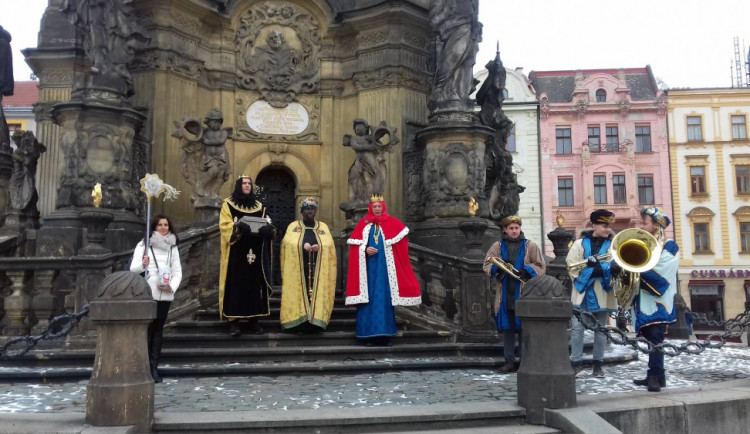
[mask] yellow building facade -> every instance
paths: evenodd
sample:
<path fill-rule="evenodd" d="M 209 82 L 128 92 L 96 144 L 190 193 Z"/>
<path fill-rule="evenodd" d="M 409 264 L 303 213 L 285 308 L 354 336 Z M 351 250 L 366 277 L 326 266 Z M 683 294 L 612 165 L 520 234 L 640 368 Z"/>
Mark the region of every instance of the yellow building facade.
<path fill-rule="evenodd" d="M 722 88 L 715 89 L 668 90 L 668 125 L 673 196 L 675 240 L 680 247 L 679 292 L 693 311 L 703 313 L 713 320 L 728 320 L 745 311 L 745 303 L 750 300 L 750 141 L 748 137 L 748 125 L 750 114 L 750 88 Z"/>

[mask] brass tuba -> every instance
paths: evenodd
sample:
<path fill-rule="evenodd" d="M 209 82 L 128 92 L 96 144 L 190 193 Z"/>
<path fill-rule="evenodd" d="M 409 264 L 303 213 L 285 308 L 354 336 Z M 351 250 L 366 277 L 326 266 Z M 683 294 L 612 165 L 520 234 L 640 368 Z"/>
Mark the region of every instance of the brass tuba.
<path fill-rule="evenodd" d="M 647 231 L 635 228 L 620 231 L 613 239 L 609 251 L 613 259 L 624 271 L 617 277 L 613 279 L 612 285 L 619 304 L 623 310 L 629 309 L 640 288 L 640 273 L 650 270 L 657 264 L 661 256 L 662 244 L 657 238 Z"/>
<path fill-rule="evenodd" d="M 487 259 L 487 261 L 495 265 L 511 277 L 523 283 L 523 282 L 519 275 L 519 271 L 511 264 L 505 261 L 499 257 L 492 256 Z"/>

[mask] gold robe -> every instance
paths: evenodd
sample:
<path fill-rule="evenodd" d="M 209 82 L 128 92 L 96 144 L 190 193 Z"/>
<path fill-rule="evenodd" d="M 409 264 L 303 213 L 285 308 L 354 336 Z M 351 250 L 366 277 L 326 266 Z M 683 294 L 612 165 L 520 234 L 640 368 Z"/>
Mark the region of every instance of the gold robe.
<path fill-rule="evenodd" d="M 314 269 L 308 269 L 303 259 L 303 242 L 305 229 L 302 221 L 297 221 L 290 224 L 287 229 L 281 245 L 281 257 L 282 289 L 280 318 L 282 329 L 288 329 L 307 322 L 325 329 L 330 319 L 335 297 L 337 260 L 334 242 L 329 229 L 325 223 L 316 221 L 314 232 L 317 242 L 320 247 L 315 263 Z M 308 292 L 306 275 L 313 274 L 311 296 Z"/>

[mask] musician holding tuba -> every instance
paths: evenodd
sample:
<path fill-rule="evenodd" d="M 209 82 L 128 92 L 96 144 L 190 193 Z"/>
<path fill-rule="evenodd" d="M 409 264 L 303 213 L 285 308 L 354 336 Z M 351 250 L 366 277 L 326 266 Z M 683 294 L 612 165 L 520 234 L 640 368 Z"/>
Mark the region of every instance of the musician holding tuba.
<path fill-rule="evenodd" d="M 571 299 L 573 306 L 592 313 L 600 324 L 607 325 L 608 313 L 617 310 L 616 298 L 610 282 L 611 274 L 609 257 L 605 256 L 608 252 L 612 241 L 611 225 L 615 220 L 615 214 L 605 209 L 594 210 L 590 215 L 590 219 L 593 229 L 583 231 L 580 238 L 575 241 L 568 254 L 566 260 L 569 274 L 573 282 L 573 289 L 571 293 Z M 574 315 L 571 320 L 571 363 L 577 375 L 582 369 L 584 325 Z M 593 377 L 605 377 L 602 369 L 607 336 L 601 332 L 595 332 L 593 354 Z"/>
<path fill-rule="evenodd" d="M 515 371 L 515 339 L 516 329 L 519 333 L 519 349 L 520 341 L 521 322 L 515 315 L 515 302 L 520 296 L 521 283 L 545 272 L 546 264 L 540 248 L 534 242 L 526 239 L 521 229 L 522 219 L 514 215 L 505 218 L 500 224 L 504 232 L 503 236 L 491 246 L 486 255 L 484 266 L 484 272 L 496 281 L 496 295 L 494 305 L 494 310 L 496 314 L 496 324 L 499 331 L 503 331 L 503 339 L 505 364 L 501 368 L 501 373 L 510 373 Z"/>
<path fill-rule="evenodd" d="M 677 291 L 676 283 L 679 261 L 679 248 L 674 240 L 665 240 L 664 231 L 670 224 L 670 219 L 662 209 L 654 206 L 650 206 L 642 209 L 640 213 L 641 217 L 640 228 L 654 235 L 658 241 L 663 243 L 659 259 L 655 266 L 649 270 L 640 273 L 640 289 L 633 302 L 633 315 L 635 323 L 635 331 L 654 345 L 663 343 L 667 325 L 676 321 L 676 310 L 674 304 L 674 298 Z M 635 385 L 646 386 L 650 392 L 658 392 L 667 385 L 664 368 L 664 353 L 660 351 L 652 351 L 649 355 L 648 371 L 645 379 L 634 380 Z"/>

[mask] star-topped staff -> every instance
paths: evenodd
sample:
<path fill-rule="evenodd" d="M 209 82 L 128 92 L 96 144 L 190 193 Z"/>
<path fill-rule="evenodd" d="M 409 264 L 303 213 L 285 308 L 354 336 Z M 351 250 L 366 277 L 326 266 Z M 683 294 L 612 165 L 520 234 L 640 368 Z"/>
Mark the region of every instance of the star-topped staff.
<path fill-rule="evenodd" d="M 150 240 L 150 235 L 149 226 L 151 218 L 151 202 L 152 198 L 157 198 L 164 192 L 164 200 L 173 200 L 181 193 L 178 190 L 162 181 L 157 174 L 151 174 L 147 173 L 140 181 L 141 185 L 141 191 L 145 193 L 147 198 L 147 211 L 145 245 L 144 253 L 148 255 Z M 148 274 L 147 269 L 145 274 Z"/>

